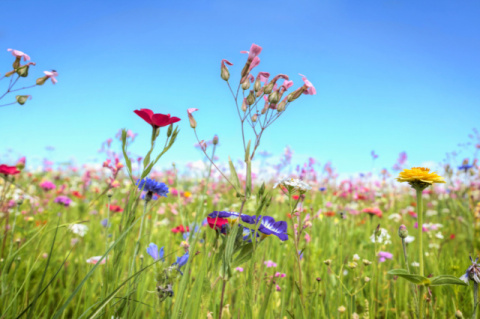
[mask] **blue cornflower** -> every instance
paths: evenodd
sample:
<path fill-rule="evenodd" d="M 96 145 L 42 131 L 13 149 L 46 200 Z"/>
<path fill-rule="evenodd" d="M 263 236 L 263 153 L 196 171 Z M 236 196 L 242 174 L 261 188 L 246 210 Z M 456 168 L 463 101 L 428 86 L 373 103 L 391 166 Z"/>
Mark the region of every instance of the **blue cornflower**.
<path fill-rule="evenodd" d="M 159 197 L 157 195 L 153 195 L 151 199 L 152 200 L 157 200 Z M 147 194 L 142 194 L 141 197 L 141 199 L 145 199 L 146 195 Z"/>
<path fill-rule="evenodd" d="M 326 187 L 320 187 L 319 190 L 320 191 L 322 192 L 326 190 Z"/>
<path fill-rule="evenodd" d="M 164 261 L 164 247 L 161 247 L 159 252 L 157 244 L 151 243 L 150 244 L 147 248 L 147 252 L 155 261 L 160 260 Z"/>
<path fill-rule="evenodd" d="M 464 164 L 464 165 L 459 166 L 458 169 L 461 170 L 465 171 L 466 173 L 469 169 L 473 168 L 473 165 Z"/>
<path fill-rule="evenodd" d="M 251 216 L 244 214 L 240 215 L 238 212 L 224 211 L 213 211 L 212 213 L 208 215 L 208 217 L 213 218 L 222 218 L 226 219 L 231 223 L 237 222 L 240 217 L 242 221 L 246 223 L 253 224 L 255 223 L 255 218 Z"/>
<path fill-rule="evenodd" d="M 288 240 L 287 227 L 287 223 L 284 221 L 275 221 L 275 219 L 269 216 L 259 216 L 259 218 L 261 218 L 260 226 L 258 227 L 258 231 L 262 233 L 265 236 L 274 235 L 278 237 L 279 239 L 283 241 Z"/>
<path fill-rule="evenodd" d="M 101 225 L 106 228 L 106 227 L 110 225 L 110 223 L 108 223 L 108 219 L 106 218 L 101 221 Z"/>
<path fill-rule="evenodd" d="M 185 265 L 187 262 L 189 258 L 189 254 L 187 251 L 183 256 L 179 257 L 177 257 L 177 261 L 171 265 L 173 266 L 177 266 L 178 271 L 183 275 L 183 274 L 180 269 L 181 269 L 181 267 Z"/>
<path fill-rule="evenodd" d="M 480 283 L 480 264 L 476 262 L 478 262 L 478 258 L 475 259 L 475 262 L 471 256 L 470 255 L 471 264 L 466 271 L 465 274 L 460 277 L 461 280 L 468 284 L 469 284 L 469 280 L 474 281 L 475 285 Z"/>
<path fill-rule="evenodd" d="M 149 194 L 151 197 L 154 193 L 158 195 L 159 196 L 167 197 L 167 193 L 169 192 L 168 186 L 163 183 L 159 182 L 156 181 L 149 178 L 144 178 L 146 179 L 138 180 L 136 184 L 140 190 L 147 192 L 147 199 Z"/>

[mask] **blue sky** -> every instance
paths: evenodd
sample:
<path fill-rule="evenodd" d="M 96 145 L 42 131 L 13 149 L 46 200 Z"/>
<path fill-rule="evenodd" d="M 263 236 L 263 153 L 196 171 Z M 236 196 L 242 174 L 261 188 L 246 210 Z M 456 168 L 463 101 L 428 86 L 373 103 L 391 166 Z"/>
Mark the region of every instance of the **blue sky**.
<path fill-rule="evenodd" d="M 29 85 L 46 70 L 55 69 L 59 74 L 57 85 L 48 84 L 24 92 L 34 96 L 25 106 L 11 106 L 0 109 L 0 154 L 10 149 L 29 158 L 41 157 L 46 154 L 45 145 L 55 146 L 56 161 L 74 157 L 81 162 L 96 156 L 101 143 L 124 127 L 140 134 L 132 150 L 138 153 L 145 153 L 151 128 L 133 113 L 135 109 L 148 108 L 182 118 L 179 141 L 164 159 L 164 163 L 194 161 L 202 158 L 193 147 L 195 140 L 186 115 L 186 108 L 200 108 L 196 115 L 200 137 L 207 140 L 217 133 L 221 140 L 220 157 L 241 157 L 238 118 L 228 89 L 219 76 L 221 59 L 226 58 L 235 64 L 229 70 L 236 79 L 247 58 L 238 51 L 248 50 L 252 42 L 262 46 L 261 65 L 254 70 L 289 74 L 296 88 L 301 85 L 301 72 L 317 87 L 317 96 L 301 96 L 265 135 L 260 148 L 279 155 L 287 144 L 293 147 L 297 161 L 312 156 L 324 163 L 329 159 L 342 172 L 366 171 L 371 168 L 370 151 L 375 150 L 380 156 L 376 166 L 390 168 L 400 152 L 407 151 L 412 166 L 427 161 L 441 161 L 446 153 L 455 149 L 478 124 L 480 95 L 480 4 L 472 2 L 432 1 L 411 2 L 393 1 L 69 1 L 0 1 L 0 72 L 8 71 L 13 60 L 7 47 L 27 52 L 37 64 L 20 86 Z M 1 91 L 6 84 L 4 79 L 0 84 Z"/>

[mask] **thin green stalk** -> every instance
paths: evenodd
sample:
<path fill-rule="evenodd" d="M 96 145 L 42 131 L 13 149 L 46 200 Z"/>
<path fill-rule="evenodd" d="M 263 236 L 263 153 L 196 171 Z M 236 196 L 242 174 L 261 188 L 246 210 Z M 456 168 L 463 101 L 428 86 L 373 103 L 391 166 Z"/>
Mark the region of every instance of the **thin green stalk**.
<path fill-rule="evenodd" d="M 474 287 L 473 291 L 474 299 L 474 303 L 473 310 L 472 319 L 476 319 L 476 314 L 478 302 L 478 285 L 475 281 L 474 283 Z"/>
<path fill-rule="evenodd" d="M 425 268 L 423 257 L 423 233 L 422 235 L 423 229 L 423 220 L 422 189 L 417 187 L 416 192 L 417 205 L 418 227 L 418 233 L 419 251 L 420 275 L 424 277 L 424 266 Z M 424 286 L 420 285 L 418 286 L 419 292 L 419 297 L 418 301 L 419 307 L 419 317 L 420 319 L 424 318 L 425 314 L 425 309 L 423 299 L 424 290 Z"/>

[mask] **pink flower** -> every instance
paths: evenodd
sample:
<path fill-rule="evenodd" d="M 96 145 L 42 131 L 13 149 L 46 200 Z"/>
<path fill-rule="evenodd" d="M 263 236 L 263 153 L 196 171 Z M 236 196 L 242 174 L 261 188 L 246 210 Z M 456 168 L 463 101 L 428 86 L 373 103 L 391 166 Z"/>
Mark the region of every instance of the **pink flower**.
<path fill-rule="evenodd" d="M 294 84 L 293 81 L 285 80 L 280 88 L 281 89 L 283 88 L 284 91 L 286 91 Z"/>
<path fill-rule="evenodd" d="M 15 56 L 17 58 L 22 58 L 23 56 L 24 61 L 26 61 L 30 60 L 30 56 L 21 51 L 16 50 L 12 49 L 7 49 L 7 51 L 11 52 L 13 56 Z"/>
<path fill-rule="evenodd" d="M 44 73 L 46 76 L 46 78 L 51 80 L 52 84 L 55 84 L 59 81 L 56 78 L 58 75 L 57 71 L 53 70 L 51 72 L 49 71 L 44 71 Z"/>
<path fill-rule="evenodd" d="M 226 81 L 228 81 L 230 76 L 228 69 L 225 65 L 226 64 L 231 65 L 229 66 L 233 65 L 232 63 L 225 59 L 224 58 L 221 62 L 221 78 L 225 80 Z"/>
<path fill-rule="evenodd" d="M 260 81 L 265 83 L 268 82 L 268 78 L 270 77 L 270 73 L 266 72 L 259 72 L 257 76 L 257 79 Z"/>
<path fill-rule="evenodd" d="M 221 69 L 226 68 L 225 64 L 230 65 L 228 66 L 232 66 L 234 64 L 225 59 L 222 59 L 221 64 L 221 68 L 223 68 Z"/>
<path fill-rule="evenodd" d="M 393 254 L 392 254 L 388 252 L 380 251 L 378 254 L 379 262 L 384 262 L 388 259 L 392 259 L 393 258 Z"/>
<path fill-rule="evenodd" d="M 238 271 L 238 272 L 242 272 L 245 270 L 241 267 L 238 267 L 234 269 Z"/>
<path fill-rule="evenodd" d="M 278 285 L 276 285 L 276 291 L 281 291 L 281 287 Z"/>
<path fill-rule="evenodd" d="M 316 94 L 316 90 L 312 83 L 303 75 L 301 74 L 298 75 L 302 76 L 302 80 L 304 81 L 304 85 L 305 91 L 304 89 L 303 94 L 310 95 L 314 95 Z"/>
<path fill-rule="evenodd" d="M 264 264 L 268 267 L 266 268 L 277 267 L 277 264 L 274 262 L 270 260 L 269 261 L 265 261 Z"/>
<path fill-rule="evenodd" d="M 282 278 L 286 277 L 286 274 L 284 273 L 276 272 L 275 277 L 277 277 L 278 279 L 278 277 Z"/>
<path fill-rule="evenodd" d="M 251 51 L 241 51 L 241 53 L 247 53 L 248 55 L 248 56 L 247 60 L 250 61 L 250 62 L 254 60 L 254 58 L 258 56 L 261 53 L 262 49 L 263 48 L 255 44 L 252 44 L 250 50 Z"/>
<path fill-rule="evenodd" d="M 103 257 L 101 256 L 95 256 L 93 257 L 92 257 L 86 260 L 86 262 L 90 264 L 94 264 L 94 265 L 98 263 L 98 261 Z M 99 263 L 101 264 L 105 264 L 106 260 L 106 258 L 105 258 Z"/>
<path fill-rule="evenodd" d="M 197 124 L 192 114 L 194 112 L 199 110 L 196 108 L 190 108 L 188 109 L 187 110 L 187 111 L 191 127 L 194 128 L 196 128 Z"/>
<path fill-rule="evenodd" d="M 304 237 L 306 242 L 309 243 L 311 240 L 311 236 L 307 233 L 306 232 Z"/>

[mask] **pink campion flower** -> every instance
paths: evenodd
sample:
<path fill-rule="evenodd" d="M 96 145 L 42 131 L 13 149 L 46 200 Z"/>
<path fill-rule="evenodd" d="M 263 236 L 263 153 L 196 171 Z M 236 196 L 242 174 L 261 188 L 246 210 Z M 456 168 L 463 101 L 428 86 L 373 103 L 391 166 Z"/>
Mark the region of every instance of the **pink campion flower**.
<path fill-rule="evenodd" d="M 238 267 L 234 269 L 239 272 L 243 272 L 244 270 L 245 269 L 241 267 Z"/>
<path fill-rule="evenodd" d="M 86 260 L 87 263 L 95 265 L 96 264 L 97 264 L 102 257 L 103 256 L 95 256 L 93 257 L 92 257 Z M 105 264 L 107 257 L 103 259 L 100 263 L 101 264 Z"/>
<path fill-rule="evenodd" d="M 290 87 L 292 87 L 294 83 L 292 82 L 294 81 L 285 80 L 281 86 L 280 89 L 281 91 L 283 87 L 283 91 L 287 91 Z"/>
<path fill-rule="evenodd" d="M 378 254 L 379 262 L 385 262 L 387 259 L 390 260 L 393 258 L 393 254 L 392 254 L 388 252 L 380 251 Z"/>
<path fill-rule="evenodd" d="M 54 84 L 55 84 L 59 81 L 55 78 L 58 76 L 58 72 L 54 70 L 50 71 L 44 71 L 45 76 L 46 74 L 47 79 L 50 79 L 53 85 Z"/>
<path fill-rule="evenodd" d="M 282 278 L 286 277 L 286 274 L 284 273 L 276 272 L 275 277 L 277 277 L 278 279 L 278 277 Z"/>
<path fill-rule="evenodd" d="M 277 283 L 276 287 L 276 291 L 281 291 L 281 288 Z"/>
<path fill-rule="evenodd" d="M 240 53 L 244 53 L 248 54 L 248 56 L 247 61 L 251 61 L 250 62 L 261 53 L 262 49 L 263 48 L 255 44 L 252 44 L 250 50 L 251 51 L 240 51 Z"/>
<path fill-rule="evenodd" d="M 265 261 L 264 264 L 265 264 L 267 268 L 276 267 L 277 267 L 277 264 L 274 262 L 270 260 L 269 261 Z"/>
<path fill-rule="evenodd" d="M 226 64 L 231 66 L 234 64 L 225 59 L 224 58 L 221 62 L 221 78 L 226 81 L 228 81 L 230 76 L 230 75 L 228 68 L 224 65 Z"/>
<path fill-rule="evenodd" d="M 314 95 L 316 94 L 316 90 L 312 83 L 303 75 L 301 74 L 298 75 L 302 76 L 302 80 L 304 81 L 304 85 L 305 91 L 304 89 L 303 94 L 310 95 Z"/>
<path fill-rule="evenodd" d="M 253 75 L 249 74 L 248 76 L 248 80 L 249 79 L 251 83 L 253 83 L 255 79 Z"/>
<path fill-rule="evenodd" d="M 268 82 L 269 76 L 270 78 L 270 73 L 266 72 L 259 72 L 257 76 L 257 80 L 261 81 L 259 82 L 264 82 L 264 83 Z"/>
<path fill-rule="evenodd" d="M 7 51 L 11 52 L 13 56 L 15 56 L 17 58 L 23 58 L 25 62 L 30 60 L 30 56 L 21 51 L 16 50 L 12 49 L 7 49 Z"/>

